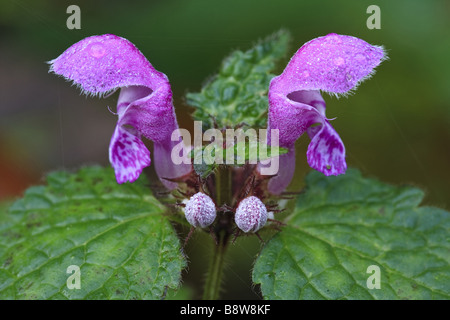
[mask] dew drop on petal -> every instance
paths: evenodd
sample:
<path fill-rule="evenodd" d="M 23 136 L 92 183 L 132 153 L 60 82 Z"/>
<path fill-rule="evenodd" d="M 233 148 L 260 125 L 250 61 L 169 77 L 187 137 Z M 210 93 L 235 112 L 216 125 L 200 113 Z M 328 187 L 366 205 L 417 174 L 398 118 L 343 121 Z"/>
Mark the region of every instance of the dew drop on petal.
<path fill-rule="evenodd" d="M 98 58 L 102 57 L 106 54 L 106 50 L 102 44 L 98 43 L 95 43 L 90 46 L 89 52 L 92 57 Z"/>
<path fill-rule="evenodd" d="M 345 60 L 341 57 L 336 58 L 334 60 L 334 64 L 337 66 L 343 65 L 345 62 Z"/>

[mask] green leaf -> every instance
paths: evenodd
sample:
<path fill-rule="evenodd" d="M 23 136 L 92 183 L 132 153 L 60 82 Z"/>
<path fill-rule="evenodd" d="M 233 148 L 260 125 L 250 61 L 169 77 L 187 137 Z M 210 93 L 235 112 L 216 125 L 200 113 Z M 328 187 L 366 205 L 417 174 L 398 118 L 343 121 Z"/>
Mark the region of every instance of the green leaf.
<path fill-rule="evenodd" d="M 274 68 L 276 61 L 283 57 L 286 53 L 290 36 L 288 32 L 282 30 L 257 43 L 253 48 L 245 52 L 235 51 L 223 61 L 219 73 L 210 80 L 202 89 L 200 93 L 187 93 L 187 103 L 197 108 L 193 115 L 194 120 L 202 121 L 204 126 L 214 127 L 214 119 L 219 128 L 228 127 L 234 127 L 239 124 L 244 123 L 253 128 L 264 127 L 267 121 L 266 113 L 268 108 L 267 93 L 270 81 L 274 75 L 270 73 Z"/>
<path fill-rule="evenodd" d="M 287 226 L 269 241 L 258 257 L 253 272 L 253 281 L 260 284 L 265 299 L 450 299 L 450 243 L 449 239 L 450 215 L 447 211 L 432 207 L 418 207 L 423 197 L 423 191 L 409 186 L 398 187 L 385 184 L 375 180 L 363 178 L 357 170 L 350 170 L 344 175 L 333 177 L 326 177 L 317 171 L 307 175 L 307 191 L 299 197 L 294 212 L 286 218 Z M 374 265 L 380 268 L 380 289 L 368 289 L 367 279 L 374 274 L 367 272 L 368 267 Z"/>
<path fill-rule="evenodd" d="M 98 167 L 87 167 L 74 174 L 63 172 L 55 172 L 47 175 L 47 185 L 32 187 L 27 190 L 24 197 L 13 204 L 7 213 L 0 213 L 0 299 L 160 299 L 168 288 L 176 289 L 179 285 L 181 271 L 185 266 L 185 260 L 180 251 L 180 244 L 172 227 L 167 218 L 163 216 L 164 208 L 151 194 L 144 176 L 132 184 L 128 183 L 120 185 L 116 183 L 112 169 L 105 169 Z M 69 289 L 66 282 L 73 273 L 66 273 L 70 265 L 80 266 L 80 289 Z M 72 278 L 69 283 L 77 283 Z"/>

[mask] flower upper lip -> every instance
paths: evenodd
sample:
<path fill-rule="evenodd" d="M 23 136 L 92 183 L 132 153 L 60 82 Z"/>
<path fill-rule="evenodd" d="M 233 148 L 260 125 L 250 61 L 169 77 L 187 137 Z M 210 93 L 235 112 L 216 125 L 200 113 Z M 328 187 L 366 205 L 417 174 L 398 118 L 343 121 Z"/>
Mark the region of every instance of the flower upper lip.
<path fill-rule="evenodd" d="M 102 95 L 117 89 L 121 89 L 117 106 L 118 121 L 110 145 L 110 161 L 115 171 L 117 182 L 135 181 L 146 166 L 150 165 L 150 153 L 141 140 L 142 136 L 155 142 L 154 157 L 169 163 L 169 165 L 156 166 L 156 170 L 163 183 L 171 189 L 174 185 L 161 178 L 175 178 L 171 175 L 182 175 L 188 172 L 191 168 L 185 165 L 170 167 L 170 153 L 165 147 L 156 146 L 156 144 L 165 144 L 172 145 L 171 134 L 178 126 L 172 102 L 172 94 L 169 82 L 166 75 L 156 70 L 133 44 L 124 38 L 109 34 L 85 38 L 71 46 L 57 58 L 51 61 L 50 71 L 62 76 L 80 86 L 83 92 L 92 95 Z"/>

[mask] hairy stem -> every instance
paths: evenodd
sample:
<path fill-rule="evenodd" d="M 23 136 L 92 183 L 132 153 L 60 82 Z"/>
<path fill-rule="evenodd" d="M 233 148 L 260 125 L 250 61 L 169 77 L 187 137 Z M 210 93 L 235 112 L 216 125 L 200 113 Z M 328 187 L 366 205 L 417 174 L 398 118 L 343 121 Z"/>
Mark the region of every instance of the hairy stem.
<path fill-rule="evenodd" d="M 210 266 L 207 279 L 205 285 L 203 296 L 203 300 L 216 300 L 219 296 L 222 279 L 223 273 L 224 257 L 226 249 L 227 240 L 228 238 L 224 229 L 219 234 L 218 245 L 214 249 L 214 254 Z"/>
<path fill-rule="evenodd" d="M 232 184 L 231 167 L 227 166 L 219 166 L 216 171 L 215 174 L 216 201 L 217 206 L 221 206 L 225 204 L 231 204 L 232 192 Z"/>
<path fill-rule="evenodd" d="M 216 241 L 214 248 L 214 253 L 209 268 L 204 290 L 203 299 L 206 300 L 214 300 L 218 299 L 222 281 L 224 260 L 227 244 L 231 234 L 230 221 L 231 216 L 225 212 L 219 212 L 219 218 L 213 229 L 210 231 L 214 234 Z M 221 206 L 225 204 L 231 204 L 232 198 L 232 168 L 228 166 L 220 166 L 215 173 L 216 203 L 217 206 Z"/>

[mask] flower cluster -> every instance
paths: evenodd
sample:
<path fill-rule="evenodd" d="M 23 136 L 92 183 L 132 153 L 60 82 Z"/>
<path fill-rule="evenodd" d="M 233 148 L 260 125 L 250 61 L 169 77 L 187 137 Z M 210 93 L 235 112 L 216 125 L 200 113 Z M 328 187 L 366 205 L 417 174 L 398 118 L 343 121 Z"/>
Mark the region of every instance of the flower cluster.
<path fill-rule="evenodd" d="M 178 127 L 172 100 L 172 93 L 167 76 L 156 70 L 137 48 L 126 39 L 109 34 L 87 38 L 73 45 L 57 58 L 51 61 L 51 71 L 72 81 L 81 88 L 84 93 L 101 96 L 120 89 L 117 105 L 118 120 L 109 147 L 109 158 L 118 183 L 133 182 L 138 178 L 144 168 L 151 164 L 150 154 L 141 137 L 152 140 L 154 146 L 153 157 L 155 170 L 163 184 L 170 190 L 177 186 L 176 179 L 193 173 L 191 165 L 185 163 L 175 164 L 171 158 L 172 149 L 180 141 L 172 141 L 172 134 Z M 307 152 L 307 159 L 310 166 L 328 176 L 342 174 L 346 172 L 345 148 L 341 139 L 330 123 L 325 113 L 326 105 L 321 93 L 346 94 L 371 75 L 376 67 L 386 58 L 383 48 L 371 45 L 360 39 L 346 35 L 331 34 L 311 40 L 302 46 L 293 56 L 282 74 L 272 79 L 268 92 L 268 131 L 277 130 L 279 146 L 287 148 L 289 152 L 280 157 L 280 172 L 269 181 L 268 189 L 273 194 L 280 194 L 292 180 L 295 165 L 294 142 L 306 132 L 311 140 Z M 268 219 L 268 210 L 260 198 L 251 195 L 239 200 L 233 211 L 235 224 L 243 232 L 256 232 L 265 225 Z M 204 228 L 213 224 L 217 215 L 215 202 L 206 193 L 198 192 L 185 201 L 185 217 L 192 226 Z M 259 171 L 264 164 L 259 164 Z"/>

